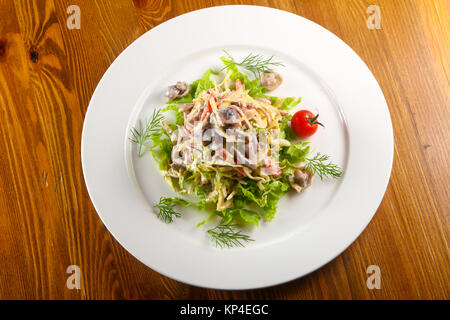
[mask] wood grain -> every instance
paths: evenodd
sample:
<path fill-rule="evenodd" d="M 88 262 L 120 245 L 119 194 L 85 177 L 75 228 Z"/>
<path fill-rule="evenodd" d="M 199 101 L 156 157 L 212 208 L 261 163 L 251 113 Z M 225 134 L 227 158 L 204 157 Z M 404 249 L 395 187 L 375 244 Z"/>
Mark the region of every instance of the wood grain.
<path fill-rule="evenodd" d="M 342 0 L 242 1 L 82 0 L 72 1 L 62 0 L 16 1 L 0 0 L 0 188 L 0 299 L 356 299 L 449 299 L 450 268 L 448 238 L 449 219 L 450 47 L 450 10 L 448 1 L 409 0 L 389 1 Z M 318 23 L 339 36 L 357 52 L 373 72 L 385 95 L 392 117 L 395 139 L 395 156 L 391 179 L 384 199 L 372 221 L 363 233 L 346 251 L 324 267 L 309 275 L 286 284 L 260 290 L 240 291 L 209 290 L 186 285 L 160 275 L 137 261 L 112 238 L 94 210 L 84 184 L 80 156 L 80 144 L 83 120 L 91 96 L 100 78 L 118 54 L 144 32 L 173 17 L 196 9 L 222 4 L 254 4 L 278 8 L 298 14 Z M 366 267 L 373 264 L 380 266 L 382 274 L 381 290 L 369 290 L 366 286 Z M 366 9 L 373 3 L 381 8 L 381 30 L 368 30 Z M 80 290 L 68 290 L 66 267 L 79 264 L 82 274 Z M 78 5 L 81 10 L 81 30 L 69 30 L 66 26 L 68 5 Z"/>

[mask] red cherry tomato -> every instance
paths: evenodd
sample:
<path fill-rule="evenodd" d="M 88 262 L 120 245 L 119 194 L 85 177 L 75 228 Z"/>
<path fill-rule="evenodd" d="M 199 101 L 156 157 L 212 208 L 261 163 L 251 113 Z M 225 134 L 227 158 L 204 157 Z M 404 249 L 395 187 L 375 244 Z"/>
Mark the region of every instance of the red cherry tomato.
<path fill-rule="evenodd" d="M 291 123 L 291 127 L 296 134 L 300 137 L 308 137 L 312 135 L 317 131 L 318 125 L 324 126 L 319 122 L 317 121 L 319 114 L 315 115 L 307 110 L 301 110 L 296 112 L 292 118 Z"/>

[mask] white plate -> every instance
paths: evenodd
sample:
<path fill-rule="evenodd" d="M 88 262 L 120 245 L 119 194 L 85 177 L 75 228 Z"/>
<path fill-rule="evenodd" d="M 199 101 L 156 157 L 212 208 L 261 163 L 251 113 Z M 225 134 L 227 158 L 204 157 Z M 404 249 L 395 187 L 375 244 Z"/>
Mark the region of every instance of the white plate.
<path fill-rule="evenodd" d="M 82 142 L 82 160 L 85 179 L 90 196 L 99 215 L 111 233 L 132 255 L 153 269 L 171 278 L 197 286 L 225 289 L 249 289 L 279 284 L 312 272 L 338 255 L 354 241 L 370 221 L 381 201 L 389 179 L 393 156 L 393 133 L 387 105 L 376 80 L 361 59 L 343 42 L 324 28 L 302 17 L 282 11 L 258 6 L 222 6 L 195 11 L 172 19 L 152 29 L 133 43 L 114 61 L 101 80 L 92 97 L 84 123 Z M 342 179 L 323 182 L 316 178 L 313 186 L 301 194 L 290 195 L 281 199 L 275 220 L 247 232 L 256 240 L 244 248 L 216 249 L 208 239 L 204 227 L 194 228 L 205 215 L 194 210 L 182 210 L 184 216 L 171 224 L 165 224 L 156 218 L 151 206 L 162 196 L 175 195 L 162 177 L 150 155 L 138 159 L 134 148 L 128 140 L 129 130 L 140 119 L 145 119 L 153 109 L 164 104 L 162 91 L 176 80 L 195 81 L 207 68 L 220 66 L 219 58 L 225 49 L 239 59 L 251 52 L 274 56 L 286 65 L 277 69 L 284 77 L 284 83 L 272 95 L 304 97 L 299 107 L 319 112 L 326 129 L 320 128 L 310 141 L 316 150 L 330 155 L 346 171 Z"/>

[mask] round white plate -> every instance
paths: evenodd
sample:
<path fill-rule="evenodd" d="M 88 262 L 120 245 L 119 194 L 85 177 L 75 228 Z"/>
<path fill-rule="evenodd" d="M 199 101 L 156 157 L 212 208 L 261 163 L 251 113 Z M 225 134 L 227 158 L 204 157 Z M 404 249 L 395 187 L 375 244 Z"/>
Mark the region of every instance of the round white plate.
<path fill-rule="evenodd" d="M 264 287 L 282 283 L 310 273 L 334 258 L 350 245 L 369 223 L 381 201 L 389 179 L 393 156 L 393 132 L 387 105 L 378 84 L 365 64 L 346 44 L 329 31 L 302 17 L 283 11 L 257 6 L 222 6 L 195 11 L 172 19 L 154 28 L 132 43 L 113 63 L 102 78 L 93 95 L 85 118 L 82 140 L 82 160 L 85 179 L 90 196 L 99 215 L 111 233 L 132 255 L 161 274 L 192 285 L 224 289 L 244 289 Z M 150 154 L 137 158 L 135 148 L 128 140 L 130 128 L 148 117 L 152 110 L 164 105 L 163 92 L 167 86 L 178 80 L 192 81 L 200 77 L 206 69 L 221 67 L 219 59 L 224 49 L 239 59 L 252 52 L 274 57 L 286 65 L 276 69 L 285 77 L 282 86 L 270 94 L 278 96 L 300 96 L 304 99 L 297 108 L 306 108 L 320 113 L 321 122 L 325 124 L 310 140 L 314 149 L 327 154 L 344 169 L 342 179 L 322 181 L 316 178 L 311 188 L 300 194 L 291 194 L 281 199 L 275 220 L 246 231 L 255 240 L 244 248 L 218 249 L 207 239 L 206 226 L 195 229 L 196 224 L 204 219 L 204 214 L 194 210 L 180 209 L 184 216 L 169 225 L 157 219 L 152 207 L 161 196 L 175 195 L 163 178 Z"/>

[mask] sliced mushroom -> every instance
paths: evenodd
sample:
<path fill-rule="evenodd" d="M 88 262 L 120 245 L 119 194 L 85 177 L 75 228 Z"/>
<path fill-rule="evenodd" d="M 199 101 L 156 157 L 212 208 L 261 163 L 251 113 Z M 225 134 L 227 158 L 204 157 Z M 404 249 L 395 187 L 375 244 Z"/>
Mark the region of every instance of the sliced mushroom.
<path fill-rule="evenodd" d="M 261 73 L 260 78 L 261 85 L 268 89 L 267 90 L 271 91 L 275 89 L 281 84 L 283 79 L 281 75 L 279 73 L 272 71 L 268 72 Z"/>
<path fill-rule="evenodd" d="M 248 129 L 252 129 L 253 128 L 252 126 L 246 117 L 244 113 L 241 109 L 242 108 L 237 107 L 237 106 L 232 104 L 230 107 L 231 108 L 237 112 L 240 116 L 241 117 L 241 121 L 243 120 L 245 124 Z"/>
<path fill-rule="evenodd" d="M 221 121 L 225 124 L 236 124 L 241 122 L 241 120 L 240 116 L 236 110 L 230 107 L 226 107 L 224 108 L 220 108 L 219 111 L 219 116 Z"/>
<path fill-rule="evenodd" d="M 293 175 L 289 177 L 289 181 L 292 188 L 299 192 L 307 188 L 311 185 L 312 181 L 312 172 L 308 169 L 304 167 L 303 167 L 296 169 Z"/>
<path fill-rule="evenodd" d="M 185 96 L 189 93 L 190 87 L 189 83 L 179 81 L 174 85 L 169 86 L 166 92 L 166 97 L 170 100 L 172 100 L 176 98 L 180 98 Z"/>
<path fill-rule="evenodd" d="M 225 129 L 228 130 L 232 129 L 231 130 L 239 129 L 241 126 L 241 124 L 239 123 L 235 123 L 233 124 L 226 124 L 222 127 Z"/>
<path fill-rule="evenodd" d="M 194 104 L 192 103 L 184 103 L 186 104 L 182 104 L 179 108 L 179 112 L 187 112 L 191 110 L 193 108 Z"/>

